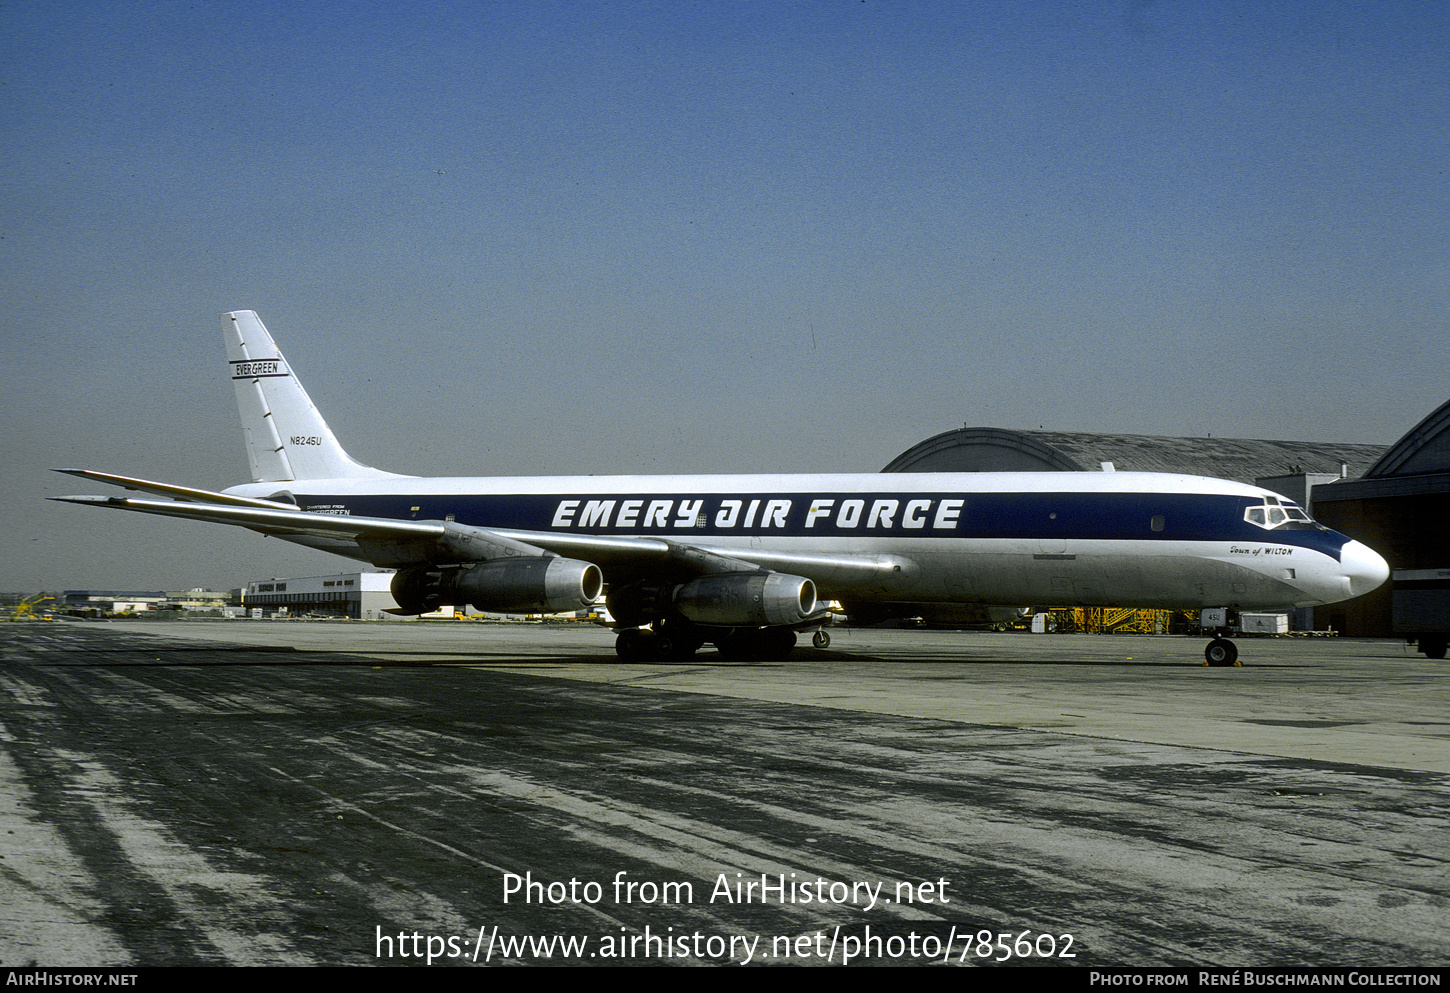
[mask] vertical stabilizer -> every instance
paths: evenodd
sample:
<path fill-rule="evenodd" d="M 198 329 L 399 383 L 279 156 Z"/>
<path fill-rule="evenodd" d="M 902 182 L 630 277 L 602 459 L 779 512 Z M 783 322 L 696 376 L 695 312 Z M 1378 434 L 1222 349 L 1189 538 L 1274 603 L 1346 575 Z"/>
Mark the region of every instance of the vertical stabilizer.
<path fill-rule="evenodd" d="M 396 475 L 360 464 L 346 453 L 305 391 L 255 312 L 237 311 L 221 315 L 227 345 L 230 376 L 234 385 L 254 482 L 307 479 L 392 477 Z"/>

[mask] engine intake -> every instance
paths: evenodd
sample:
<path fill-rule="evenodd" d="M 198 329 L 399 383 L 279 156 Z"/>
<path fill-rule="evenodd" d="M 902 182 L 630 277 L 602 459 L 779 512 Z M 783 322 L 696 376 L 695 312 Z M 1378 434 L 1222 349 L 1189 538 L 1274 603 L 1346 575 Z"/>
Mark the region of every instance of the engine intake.
<path fill-rule="evenodd" d="M 778 573 L 727 573 L 702 576 L 678 588 L 674 596 L 674 605 L 686 618 L 700 624 L 724 626 L 776 626 L 796 623 L 812 614 L 816 606 L 816 589 L 811 579 Z"/>

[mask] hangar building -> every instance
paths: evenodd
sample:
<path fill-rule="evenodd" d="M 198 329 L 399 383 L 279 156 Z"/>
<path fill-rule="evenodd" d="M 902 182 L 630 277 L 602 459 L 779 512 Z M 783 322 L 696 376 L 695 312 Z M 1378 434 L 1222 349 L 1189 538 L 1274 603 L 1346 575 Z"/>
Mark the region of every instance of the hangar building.
<path fill-rule="evenodd" d="M 1225 478 L 1252 484 L 1261 479 L 1301 474 L 1322 475 L 1328 478 L 1360 476 L 1386 452 L 1386 446 L 1378 445 L 1103 434 L 977 427 L 957 429 L 933 436 L 902 453 L 884 468 L 884 472 L 1052 471 L 1097 471 L 1108 461 L 1119 471 L 1165 472 Z"/>
<path fill-rule="evenodd" d="M 1317 485 L 1313 489 L 1314 516 L 1326 525 L 1367 544 L 1386 558 L 1392 569 L 1392 582 L 1361 598 L 1326 608 L 1336 629 L 1355 635 L 1380 637 L 1394 635 L 1392 615 L 1396 584 L 1403 586 L 1411 577 L 1394 578 L 1397 571 L 1444 570 L 1450 566 L 1450 461 L 1450 400 L 1416 425 L 1358 478 Z"/>

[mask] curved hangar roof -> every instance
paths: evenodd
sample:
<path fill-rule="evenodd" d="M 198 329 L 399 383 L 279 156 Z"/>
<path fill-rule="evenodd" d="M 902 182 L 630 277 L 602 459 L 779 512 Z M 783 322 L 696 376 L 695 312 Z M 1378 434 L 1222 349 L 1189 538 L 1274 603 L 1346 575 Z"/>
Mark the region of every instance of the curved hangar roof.
<path fill-rule="evenodd" d="M 1343 480 L 1315 487 L 1315 502 L 1351 501 L 1413 496 L 1432 496 L 1442 501 L 1450 494 L 1450 401 L 1433 411 L 1383 454 L 1359 479 Z M 1417 518 L 1411 529 L 1423 533 L 1444 534 L 1444 515 L 1441 510 L 1424 511 L 1423 519 Z M 1427 546 L 1421 542 L 1420 550 L 1430 547 L 1444 548 L 1444 544 Z"/>
<path fill-rule="evenodd" d="M 1388 446 L 1239 439 L 1184 438 L 975 427 L 943 432 L 912 447 L 884 467 L 883 472 L 1049 471 L 1097 471 L 1103 462 L 1113 462 L 1115 470 L 1176 473 L 1232 479 L 1252 484 L 1256 479 L 1293 473 L 1321 473 L 1339 476 L 1342 463 L 1348 463 L 1348 477 L 1360 476 L 1386 454 Z"/>
<path fill-rule="evenodd" d="M 1425 418 L 1385 453 L 1364 475 L 1371 478 L 1417 475 L 1450 472 L 1450 401 L 1447 401 Z"/>

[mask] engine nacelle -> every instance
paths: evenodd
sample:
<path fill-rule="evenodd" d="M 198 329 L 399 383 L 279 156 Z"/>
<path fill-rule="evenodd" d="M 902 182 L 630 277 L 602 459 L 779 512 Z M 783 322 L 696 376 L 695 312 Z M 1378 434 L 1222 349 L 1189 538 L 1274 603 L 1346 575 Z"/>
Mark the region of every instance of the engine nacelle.
<path fill-rule="evenodd" d="M 811 579 L 777 573 L 727 573 L 702 576 L 675 590 L 674 607 L 688 619 L 700 624 L 737 627 L 786 625 L 798 622 L 814 612 L 816 605 L 816 589 Z"/>
<path fill-rule="evenodd" d="M 397 571 L 390 584 L 392 597 L 397 604 L 399 613 L 413 615 L 433 612 L 446 604 L 451 605 L 455 602 L 451 595 L 451 584 L 444 582 L 448 574 L 435 567 L 418 566 Z"/>
<path fill-rule="evenodd" d="M 391 583 L 392 595 L 403 614 L 431 613 L 444 605 L 468 604 L 479 610 L 500 613 L 553 613 L 584 609 L 593 603 L 602 591 L 603 577 L 600 568 L 592 563 L 549 556 L 519 556 L 494 559 L 464 568 L 416 567 L 399 571 Z"/>
<path fill-rule="evenodd" d="M 603 589 L 603 574 L 598 566 L 588 562 L 557 557 L 530 556 L 499 558 L 480 563 L 459 573 L 456 580 L 456 587 L 460 600 L 480 610 L 501 613 L 557 613 L 587 608 L 597 599 Z"/>

